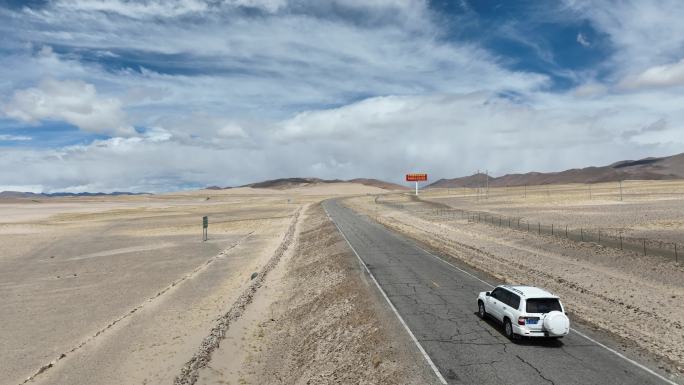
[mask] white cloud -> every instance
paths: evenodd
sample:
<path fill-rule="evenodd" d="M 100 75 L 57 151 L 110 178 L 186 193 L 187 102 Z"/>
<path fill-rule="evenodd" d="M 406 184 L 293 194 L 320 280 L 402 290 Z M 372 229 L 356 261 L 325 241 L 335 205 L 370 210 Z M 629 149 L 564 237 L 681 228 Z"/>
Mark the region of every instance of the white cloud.
<path fill-rule="evenodd" d="M 676 59 L 680 59 L 684 45 L 684 25 L 681 21 L 684 10 L 684 2 L 677 0 L 652 0 L 648 1 L 634 0 L 607 0 L 603 1 L 579 0 L 566 0 L 566 5 L 580 13 L 579 17 L 587 17 L 599 31 L 608 35 L 612 48 L 616 50 L 607 67 L 619 77 L 623 76 L 627 73 L 639 72 L 654 66 L 672 62 Z"/>
<path fill-rule="evenodd" d="M 0 183 L 22 185 L 41 183 L 49 190 L 84 191 L 160 191 L 187 186 L 238 185 L 261 179 L 289 176 L 318 176 L 328 178 L 351 178 L 361 176 L 376 176 L 399 182 L 407 170 L 423 170 L 437 177 L 463 175 L 485 167 L 495 174 L 532 170 L 549 171 L 567 168 L 611 163 L 619 159 L 666 155 L 676 152 L 684 146 L 684 112 L 675 110 L 684 100 L 681 95 L 657 110 L 642 105 L 658 98 L 658 94 L 618 95 L 611 99 L 588 100 L 572 95 L 538 94 L 523 104 L 485 92 L 479 93 L 375 97 L 337 108 L 305 112 L 255 131 L 241 127 L 241 131 L 227 123 L 229 135 L 244 131 L 248 138 L 232 136 L 222 139 L 215 133 L 204 140 L 177 137 L 170 132 L 181 128 L 156 128 L 136 137 L 99 140 L 87 145 L 41 150 L 18 148 L 0 152 Z M 206 122 L 216 122 L 211 129 L 220 131 L 225 128 L 216 117 L 204 116 Z M 259 135 L 257 142 L 251 140 L 253 135 Z"/>
<path fill-rule="evenodd" d="M 644 71 L 638 74 L 625 77 L 621 82 L 621 86 L 628 88 L 668 87 L 684 85 L 684 59 L 683 59 L 675 63 L 651 67 Z"/>
<path fill-rule="evenodd" d="M 32 137 L 23 135 L 22 135 L 1 134 L 0 135 L 0 141 L 28 141 L 32 140 Z"/>
<path fill-rule="evenodd" d="M 236 121 L 220 116 L 213 115 L 203 112 L 193 111 L 182 117 L 171 117 L 158 119 L 157 123 L 163 130 L 176 140 L 184 143 L 196 145 L 212 145 L 234 147 L 237 140 L 241 144 L 249 137 L 245 129 Z"/>
<path fill-rule="evenodd" d="M 163 17 L 174 17 L 206 11 L 209 7 L 206 1 L 200 0 L 144 0 L 136 1 L 114 0 L 70 0 L 68 1 L 56 1 L 55 6 L 67 11 L 92 12 L 108 12 L 115 13 L 132 18 Z"/>
<path fill-rule="evenodd" d="M 585 47 L 587 47 L 591 46 L 590 42 L 587 39 L 581 32 L 577 34 L 576 41 L 581 45 Z"/>
<path fill-rule="evenodd" d="M 674 18 L 636 2 L 586 3 L 578 1 L 573 6 L 591 20 L 598 32 L 590 43 L 582 33 L 576 36 L 578 44 L 591 43 L 599 51 L 601 32 L 608 35 L 616 55 L 606 62 L 609 81 L 593 79 L 593 72 L 577 73 L 553 65 L 554 57 L 545 58 L 556 75 L 583 82 L 570 91 L 545 92 L 550 78 L 541 74 L 507 69 L 503 60 L 477 45 L 445 39 L 423 0 L 331 1 L 229 0 L 222 2 L 179 1 L 110 2 L 77 0 L 51 3 L 43 9 L 19 12 L 2 20 L 0 32 L 14 41 L 30 41 L 34 44 L 0 56 L 0 95 L 16 95 L 4 108 L 7 114 L 29 122 L 48 119 L 66 120 L 82 128 L 116 137 L 86 145 L 47 149 L 19 147 L 0 150 L 0 183 L 11 185 L 40 184 L 50 191 L 159 191 L 197 185 L 235 185 L 261 179 L 296 175 L 336 178 L 371 176 L 399 181 L 406 170 L 424 170 L 437 176 L 456 176 L 487 168 L 494 173 L 550 170 L 610 163 L 619 159 L 664 155 L 680 151 L 684 143 L 684 97 L 678 88 L 654 86 L 678 82 L 679 40 L 650 31 L 657 23 L 678 32 Z M 639 88 L 617 87 L 623 79 L 640 79 Z M 80 79 L 56 82 L 56 86 L 34 85 L 41 79 Z M 264 10 L 256 16 L 235 9 L 243 5 Z M 348 20 L 342 16 L 351 9 L 368 19 Z M 127 138 L 131 125 L 147 128 L 144 133 Z M 543 54 L 544 46 L 532 47 Z"/>
<path fill-rule="evenodd" d="M 599 83 L 593 82 L 588 82 L 590 83 L 583 84 L 575 88 L 573 92 L 575 96 L 584 97 L 590 97 L 605 96 L 608 89 L 607 87 Z"/>
<path fill-rule="evenodd" d="M 225 8 L 241 7 L 259 9 L 268 13 L 275 13 L 289 7 L 299 8 L 304 7 L 324 7 L 333 5 L 338 7 L 357 8 L 370 10 L 377 9 L 393 9 L 403 11 L 415 11 L 425 7 L 425 2 L 421 0 L 312 0 L 308 1 L 274 0 L 221 0 L 217 1 L 199 0 L 140 0 L 136 1 L 116 0 L 59 0 L 54 2 L 57 8 L 71 12 L 103 12 L 114 13 L 134 19 L 159 18 L 169 18 L 211 12 L 220 12 Z"/>
<path fill-rule="evenodd" d="M 287 5 L 287 0 L 226 0 L 225 2 L 231 5 L 238 6 L 255 8 L 259 8 L 272 13 L 277 11 L 281 9 Z"/>
<path fill-rule="evenodd" d="M 98 95 L 94 86 L 79 80 L 59 80 L 49 79 L 41 82 L 38 87 L 15 91 L 11 101 L 2 108 L 7 117 L 26 122 L 33 123 L 43 120 L 62 120 L 74 125 L 86 131 L 100 133 L 125 136 L 135 134 L 135 130 L 126 122 L 126 116 L 118 99 L 114 98 L 103 98 Z"/>

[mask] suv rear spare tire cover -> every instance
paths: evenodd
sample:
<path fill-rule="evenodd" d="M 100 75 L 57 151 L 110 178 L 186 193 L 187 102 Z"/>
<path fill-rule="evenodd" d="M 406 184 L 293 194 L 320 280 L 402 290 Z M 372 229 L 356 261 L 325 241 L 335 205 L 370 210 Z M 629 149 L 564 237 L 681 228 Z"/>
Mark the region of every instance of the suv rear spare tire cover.
<path fill-rule="evenodd" d="M 544 328 L 550 333 L 556 335 L 564 334 L 568 331 L 569 325 L 569 320 L 565 314 L 561 312 L 557 311 L 553 311 L 548 313 L 544 319 L 543 324 Z"/>

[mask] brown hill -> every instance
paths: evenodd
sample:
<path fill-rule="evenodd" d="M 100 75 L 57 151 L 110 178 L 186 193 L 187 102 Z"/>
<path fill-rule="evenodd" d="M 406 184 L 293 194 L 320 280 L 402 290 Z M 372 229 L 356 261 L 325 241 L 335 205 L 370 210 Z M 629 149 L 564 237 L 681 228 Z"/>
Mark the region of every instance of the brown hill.
<path fill-rule="evenodd" d="M 301 187 L 308 185 L 324 183 L 336 183 L 343 182 L 340 180 L 326 180 L 318 178 L 303 178 L 298 177 L 294 178 L 283 178 L 259 182 L 245 185 L 240 187 L 264 188 L 275 189 L 283 190 L 292 188 Z"/>
<path fill-rule="evenodd" d="M 348 180 L 348 182 L 353 183 L 357 183 L 369 186 L 376 187 L 388 190 L 406 190 L 410 188 L 408 187 L 397 184 L 376 179 L 368 178 L 358 178 L 354 179 Z"/>
<path fill-rule="evenodd" d="M 509 174 L 499 177 L 489 177 L 489 186 L 494 187 L 533 185 L 575 183 L 594 183 L 627 180 L 651 180 L 684 179 L 684 153 L 677 155 L 659 158 L 646 158 L 638 160 L 628 160 L 617 162 L 607 166 L 565 170 L 565 171 L 548 173 L 532 172 L 521 174 Z M 438 188 L 474 187 L 483 186 L 487 183 L 487 176 L 482 173 L 464 177 L 449 179 L 440 179 L 427 187 Z"/>
<path fill-rule="evenodd" d="M 322 184 L 327 184 L 342 183 L 346 182 L 350 183 L 354 183 L 390 190 L 406 189 L 406 187 L 396 184 L 375 179 L 363 178 L 357 178 L 346 181 L 337 179 L 331 180 L 316 178 L 298 178 L 283 178 L 259 182 L 245 185 L 240 187 L 265 188 L 283 190 L 288 189 L 313 185 Z"/>

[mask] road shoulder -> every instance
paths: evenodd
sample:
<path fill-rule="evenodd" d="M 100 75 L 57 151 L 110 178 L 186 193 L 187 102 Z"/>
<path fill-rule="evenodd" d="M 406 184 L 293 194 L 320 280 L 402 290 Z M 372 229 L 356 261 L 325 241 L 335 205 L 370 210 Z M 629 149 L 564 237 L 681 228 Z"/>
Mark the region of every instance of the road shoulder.
<path fill-rule="evenodd" d="M 198 384 L 316 383 L 321 384 L 356 383 L 377 384 L 430 384 L 437 380 L 366 273 L 319 203 L 307 210 L 299 228 L 294 246 L 267 278 L 262 288 L 255 296 L 253 303 L 226 333 L 226 339 L 214 353 L 208 366 L 200 372 Z"/>

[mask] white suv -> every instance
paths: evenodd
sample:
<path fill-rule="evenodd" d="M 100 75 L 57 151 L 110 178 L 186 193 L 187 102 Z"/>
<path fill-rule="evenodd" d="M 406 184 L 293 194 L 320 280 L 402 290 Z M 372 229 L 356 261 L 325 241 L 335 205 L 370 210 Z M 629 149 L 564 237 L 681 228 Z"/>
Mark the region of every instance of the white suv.
<path fill-rule="evenodd" d="M 505 333 L 508 338 L 514 339 L 519 336 L 534 337 L 549 337 L 560 338 L 568 334 L 570 329 L 569 320 L 558 297 L 540 288 L 528 286 L 519 286 L 503 285 L 496 287 L 492 292 L 480 292 L 477 299 L 479 316 L 484 319 L 488 315 L 495 319 L 503 324 Z"/>

